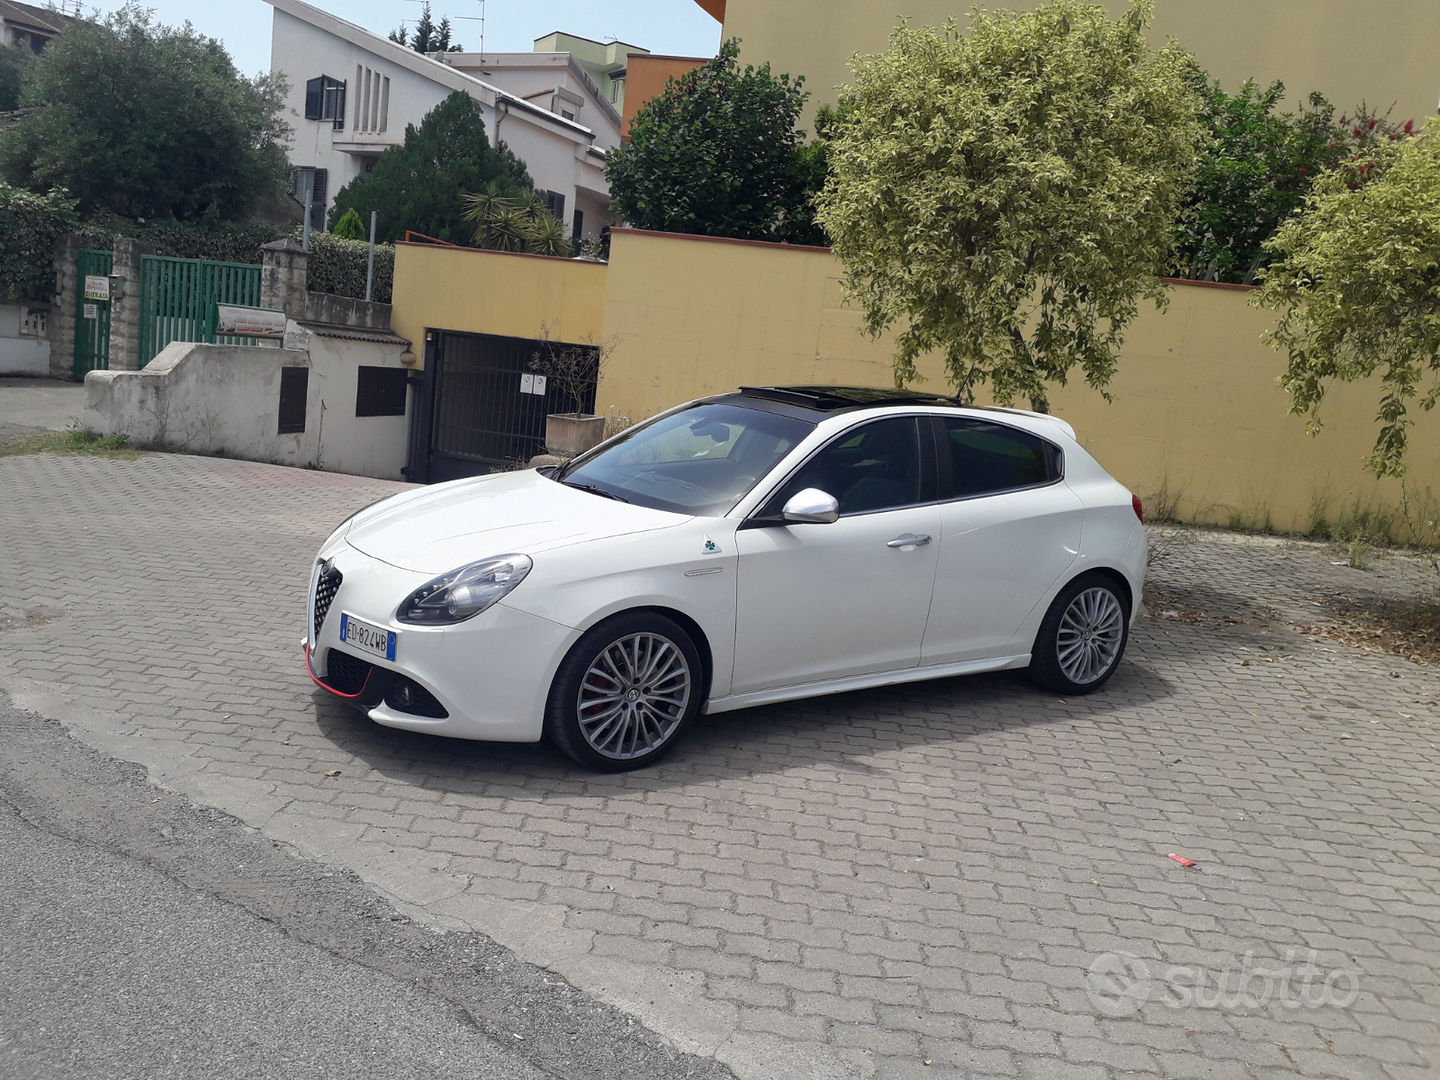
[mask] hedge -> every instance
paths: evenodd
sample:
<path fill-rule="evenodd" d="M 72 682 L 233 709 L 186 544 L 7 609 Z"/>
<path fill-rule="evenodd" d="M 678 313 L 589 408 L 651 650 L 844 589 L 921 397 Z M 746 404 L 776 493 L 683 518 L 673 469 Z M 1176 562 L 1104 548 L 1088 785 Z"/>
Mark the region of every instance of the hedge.
<path fill-rule="evenodd" d="M 262 245 L 288 236 L 300 242 L 302 232 L 297 228 L 221 223 L 160 222 L 106 227 L 94 221 L 79 225 L 74 202 L 57 193 L 37 195 L 0 183 L 0 264 L 0 297 L 48 298 L 53 291 L 53 256 L 58 235 L 83 229 L 85 245 L 104 250 L 111 249 L 117 235 L 153 243 L 156 255 L 260 265 Z M 344 239 L 325 232 L 311 231 L 307 286 L 311 291 L 364 299 L 369 242 Z M 391 303 L 395 250 L 393 245 L 376 245 L 373 301 Z"/>
<path fill-rule="evenodd" d="M 0 299 L 48 299 L 55 293 L 54 254 L 58 237 L 75 229 L 78 222 L 75 202 L 59 191 L 38 195 L 0 182 L 0 287 Z"/>
<path fill-rule="evenodd" d="M 361 299 L 365 298 L 368 251 L 368 241 L 344 239 L 329 233 L 311 231 L 310 236 L 310 250 L 308 262 L 308 287 L 311 291 Z M 395 252 L 394 245 L 376 245 L 372 300 L 385 304 L 391 303 Z M 292 236 L 299 240 L 299 231 Z"/>
<path fill-rule="evenodd" d="M 225 222 L 193 222 L 165 221 L 122 227 L 117 235 L 147 241 L 156 247 L 156 255 L 258 265 L 262 260 L 261 246 L 289 235 L 289 226 L 249 225 Z"/>

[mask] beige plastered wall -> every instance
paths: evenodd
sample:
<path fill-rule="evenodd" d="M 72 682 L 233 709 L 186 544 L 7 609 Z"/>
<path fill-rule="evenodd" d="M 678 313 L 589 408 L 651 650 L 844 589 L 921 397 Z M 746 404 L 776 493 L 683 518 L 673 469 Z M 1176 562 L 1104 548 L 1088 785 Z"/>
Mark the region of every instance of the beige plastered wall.
<path fill-rule="evenodd" d="M 1363 100 L 1383 111 L 1394 104 L 1394 118 L 1421 121 L 1435 112 L 1440 95 L 1440 3 L 1435 0 L 1171 0 L 1156 0 L 1156 12 L 1149 36 L 1154 45 L 1173 37 L 1231 92 L 1251 76 L 1265 85 L 1278 78 L 1286 84 L 1291 108 L 1317 89 L 1344 112 Z M 742 59 L 754 63 L 769 61 L 776 72 L 806 76 L 810 110 L 835 99 L 835 86 L 849 81 L 848 60 L 854 55 L 883 51 L 899 16 L 909 16 L 912 26 L 941 25 L 952 15 L 964 31 L 973 4 L 954 0 L 786 0 L 727 0 L 723 36 L 742 38 Z M 1037 6 L 1032 0 L 985 0 L 982 7 L 1023 10 Z M 1114 17 L 1126 9 L 1125 0 L 1099 0 Z"/>
<path fill-rule="evenodd" d="M 606 265 L 568 259 L 401 243 L 397 245 L 392 302 L 392 330 L 411 341 L 420 357 L 427 330 L 439 329 L 566 342 L 598 344 L 603 331 L 606 290 Z"/>
<path fill-rule="evenodd" d="M 418 342 L 427 330 L 444 329 L 533 337 L 547 327 L 553 339 L 604 343 L 608 354 L 597 397 L 597 410 L 638 420 L 690 399 L 750 384 L 892 385 L 892 342 L 864 335 L 859 312 L 844 301 L 840 264 L 829 251 L 616 230 L 609 267 L 563 260 L 403 246 L 397 251 L 394 318 L 397 332 Z M 1183 521 L 1305 532 L 1317 516 L 1334 522 L 1359 509 L 1401 514 L 1401 487 L 1365 472 L 1363 460 L 1375 441 L 1378 383 L 1333 387 L 1320 415 L 1325 427 L 1319 437 L 1306 436 L 1302 419 L 1287 415 L 1287 396 L 1275 385 L 1285 359 L 1260 341 L 1274 315 L 1248 306 L 1248 289 L 1173 284 L 1167 311 L 1145 307 L 1129 331 L 1108 401 L 1081 382 L 1053 392 L 1052 409 L 1075 427 L 1080 440 L 1111 473 L 1154 506 L 1168 502 Z M 1437 517 L 1428 493 L 1440 494 L 1440 416 L 1419 415 L 1409 456 L 1412 511 L 1421 521 Z M 934 360 L 921 365 L 920 389 L 949 392 L 942 370 Z"/>

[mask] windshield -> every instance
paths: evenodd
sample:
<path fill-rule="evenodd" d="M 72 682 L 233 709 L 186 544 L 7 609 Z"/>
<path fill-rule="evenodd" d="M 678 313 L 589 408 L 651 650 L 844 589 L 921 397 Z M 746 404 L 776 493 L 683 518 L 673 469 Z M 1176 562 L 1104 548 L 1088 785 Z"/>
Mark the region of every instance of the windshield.
<path fill-rule="evenodd" d="M 727 404 L 701 404 L 636 428 L 594 456 L 560 470 L 554 477 L 560 482 L 647 507 L 697 516 L 722 516 L 814 429 L 813 424 L 786 416 Z"/>

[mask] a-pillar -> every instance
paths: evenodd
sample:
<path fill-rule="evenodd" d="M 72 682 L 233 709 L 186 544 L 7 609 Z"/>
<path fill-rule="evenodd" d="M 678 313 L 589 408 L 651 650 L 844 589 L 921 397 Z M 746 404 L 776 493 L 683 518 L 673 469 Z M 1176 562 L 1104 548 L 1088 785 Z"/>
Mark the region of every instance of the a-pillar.
<path fill-rule="evenodd" d="M 261 307 L 285 311 L 290 319 L 304 319 L 307 305 L 308 254 L 301 245 L 292 239 L 286 238 L 262 245 Z"/>
<path fill-rule="evenodd" d="M 114 244 L 112 283 L 109 370 L 133 371 L 139 368 L 140 335 L 141 261 L 143 256 L 155 254 L 155 244 L 130 238 L 117 237 Z"/>

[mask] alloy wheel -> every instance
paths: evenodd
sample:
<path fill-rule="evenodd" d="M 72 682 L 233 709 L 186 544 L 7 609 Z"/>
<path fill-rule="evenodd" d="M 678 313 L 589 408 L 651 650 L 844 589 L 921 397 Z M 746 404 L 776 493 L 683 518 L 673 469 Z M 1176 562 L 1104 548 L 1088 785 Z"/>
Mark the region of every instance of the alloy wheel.
<path fill-rule="evenodd" d="M 1057 658 L 1061 671 L 1073 683 L 1083 686 L 1097 681 L 1106 674 L 1117 660 L 1124 638 L 1124 611 L 1117 597 L 1108 589 L 1096 587 L 1081 591 L 1070 603 L 1060 621 L 1056 638 Z"/>
<path fill-rule="evenodd" d="M 685 717 L 692 691 L 692 675 L 684 652 L 670 639 L 654 633 L 637 632 L 615 640 L 598 653 L 583 676 L 577 697 L 577 714 L 581 733 L 591 749 L 611 760 L 630 760 L 648 755 L 667 743 Z"/>

